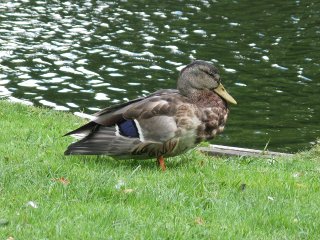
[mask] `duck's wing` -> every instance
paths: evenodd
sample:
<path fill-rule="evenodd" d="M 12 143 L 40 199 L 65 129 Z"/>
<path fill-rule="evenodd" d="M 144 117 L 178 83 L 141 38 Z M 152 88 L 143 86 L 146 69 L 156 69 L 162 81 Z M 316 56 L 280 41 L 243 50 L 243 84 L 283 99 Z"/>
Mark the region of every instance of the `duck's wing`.
<path fill-rule="evenodd" d="M 110 107 L 105 108 L 100 111 L 92 115 L 96 118 L 94 120 L 76 129 L 65 134 L 64 136 L 73 135 L 77 138 L 82 138 L 81 136 L 91 130 L 99 123 L 102 125 L 106 126 L 110 126 L 122 120 L 123 118 L 122 114 L 128 110 L 129 109 L 134 107 L 136 105 L 133 103 L 137 103 L 142 101 L 148 99 L 155 97 L 159 97 L 174 94 L 179 94 L 178 90 L 174 89 L 165 89 L 163 90 L 159 90 L 145 97 L 142 97 L 131 100 L 130 101 L 119 104 L 114 105 Z M 148 107 L 146 110 L 149 109 Z"/>
<path fill-rule="evenodd" d="M 96 119 L 81 127 L 67 134 L 68 135 L 81 135 L 84 137 L 79 141 L 70 145 L 64 154 L 90 154 L 123 155 L 121 156 L 135 154 L 156 155 L 173 149 L 176 143 L 168 141 L 167 149 L 157 149 L 157 147 L 164 148 L 163 143 L 171 139 L 174 139 L 177 128 L 175 117 L 177 107 L 186 99 L 179 94 L 177 90 L 162 90 L 152 94 L 145 98 L 136 99 L 126 103 L 104 109 L 96 114 Z"/>

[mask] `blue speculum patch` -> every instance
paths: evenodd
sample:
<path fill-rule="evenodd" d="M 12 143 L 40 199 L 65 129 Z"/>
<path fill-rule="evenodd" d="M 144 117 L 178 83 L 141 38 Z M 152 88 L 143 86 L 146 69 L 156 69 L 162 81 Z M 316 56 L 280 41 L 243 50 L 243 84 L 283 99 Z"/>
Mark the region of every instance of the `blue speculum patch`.
<path fill-rule="evenodd" d="M 137 138 L 139 138 L 139 135 L 138 130 L 134 121 L 135 120 L 128 119 L 130 120 L 125 120 L 125 121 L 118 124 L 120 134 L 123 136 Z"/>

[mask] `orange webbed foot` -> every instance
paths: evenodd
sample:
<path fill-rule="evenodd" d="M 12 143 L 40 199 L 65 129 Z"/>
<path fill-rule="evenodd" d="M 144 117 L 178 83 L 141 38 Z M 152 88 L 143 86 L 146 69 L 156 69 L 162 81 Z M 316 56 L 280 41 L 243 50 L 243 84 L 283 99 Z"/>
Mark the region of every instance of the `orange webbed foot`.
<path fill-rule="evenodd" d="M 165 161 L 163 156 L 161 156 L 157 158 L 157 161 L 163 172 L 164 171 L 166 170 Z"/>

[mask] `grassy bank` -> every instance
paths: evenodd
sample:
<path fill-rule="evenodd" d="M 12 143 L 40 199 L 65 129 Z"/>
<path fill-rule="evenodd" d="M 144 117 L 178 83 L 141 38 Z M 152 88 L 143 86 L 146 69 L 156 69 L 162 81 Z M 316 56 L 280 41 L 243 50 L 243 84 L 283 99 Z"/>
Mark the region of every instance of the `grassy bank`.
<path fill-rule="evenodd" d="M 116 161 L 107 157 L 64 156 L 63 152 L 72 139 L 61 135 L 82 124 L 82 120 L 70 114 L 9 103 L 0 100 L 0 239 L 7 239 L 11 237 L 15 239 L 193 239 L 317 239 L 320 235 L 320 148 L 318 147 L 309 152 L 298 154 L 291 158 L 264 159 L 254 158 L 212 158 L 195 151 L 167 160 L 167 170 L 164 174 L 158 169 L 153 160 L 143 161 Z"/>

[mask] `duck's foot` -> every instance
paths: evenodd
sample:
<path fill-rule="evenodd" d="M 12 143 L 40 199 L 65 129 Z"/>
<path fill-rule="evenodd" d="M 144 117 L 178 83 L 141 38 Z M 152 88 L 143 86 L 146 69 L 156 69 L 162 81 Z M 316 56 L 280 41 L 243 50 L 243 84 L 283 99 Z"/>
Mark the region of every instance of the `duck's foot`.
<path fill-rule="evenodd" d="M 161 156 L 157 158 L 157 162 L 161 168 L 163 172 L 164 171 L 166 170 L 165 161 L 163 156 Z"/>

